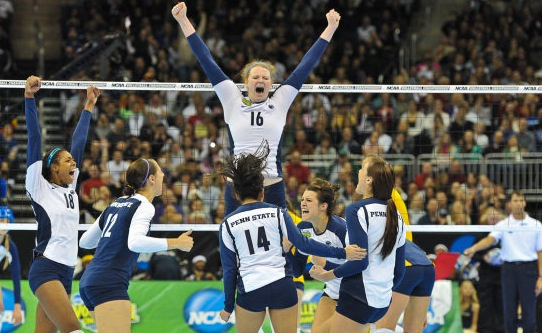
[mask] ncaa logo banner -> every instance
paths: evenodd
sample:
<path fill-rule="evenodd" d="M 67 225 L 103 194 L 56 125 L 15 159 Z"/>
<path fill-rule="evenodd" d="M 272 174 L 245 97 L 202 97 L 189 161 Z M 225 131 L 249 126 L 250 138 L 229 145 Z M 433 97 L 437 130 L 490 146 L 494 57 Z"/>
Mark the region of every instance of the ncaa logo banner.
<path fill-rule="evenodd" d="M 183 313 L 185 321 L 191 329 L 198 333 L 223 333 L 228 331 L 235 324 L 234 321 L 235 314 L 233 312 L 228 323 L 223 322 L 220 316 L 220 312 L 224 306 L 224 295 L 222 290 L 212 288 L 208 288 L 194 292 L 187 300 L 184 305 Z"/>

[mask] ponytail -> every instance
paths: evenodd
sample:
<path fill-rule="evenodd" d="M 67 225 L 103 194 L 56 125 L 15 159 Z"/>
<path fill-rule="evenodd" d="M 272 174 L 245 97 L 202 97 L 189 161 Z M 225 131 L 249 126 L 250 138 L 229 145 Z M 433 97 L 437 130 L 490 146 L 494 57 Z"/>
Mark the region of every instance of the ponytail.
<path fill-rule="evenodd" d="M 398 218 L 398 214 L 396 206 L 392 198 L 387 200 L 386 219 L 386 225 L 383 237 L 379 241 L 378 245 L 382 244 L 382 249 L 381 253 L 382 259 L 384 259 L 389 255 L 390 255 L 395 245 L 398 233 L 399 222 Z"/>
<path fill-rule="evenodd" d="M 371 161 L 368 167 L 367 174 L 373 178 L 372 191 L 373 196 L 379 200 L 383 200 L 387 202 L 386 213 L 386 224 L 384 233 L 382 237 L 378 242 L 377 246 L 382 245 L 381 255 L 383 260 L 393 251 L 398 236 L 399 220 L 397 208 L 392 198 L 392 194 L 395 183 L 395 174 L 390 164 L 386 162 L 380 157 L 373 155 L 367 157 Z"/>

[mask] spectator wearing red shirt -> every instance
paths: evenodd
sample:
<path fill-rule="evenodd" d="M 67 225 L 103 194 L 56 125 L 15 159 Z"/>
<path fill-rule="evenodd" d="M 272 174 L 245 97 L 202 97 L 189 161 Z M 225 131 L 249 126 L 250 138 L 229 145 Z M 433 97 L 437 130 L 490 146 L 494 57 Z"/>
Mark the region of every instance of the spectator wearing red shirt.
<path fill-rule="evenodd" d="M 294 177 L 298 180 L 299 184 L 308 183 L 309 178 L 310 174 L 310 168 L 302 163 L 300 151 L 293 151 L 290 156 L 290 161 L 286 166 L 286 170 L 288 174 L 288 177 Z"/>
<path fill-rule="evenodd" d="M 90 198 L 91 189 L 95 187 L 99 188 L 104 185 L 102 180 L 100 176 L 101 176 L 101 171 L 99 165 L 95 163 L 91 163 L 88 170 L 89 178 L 81 183 L 80 190 L 80 194 L 82 201 L 88 204 L 93 202 L 98 198 Z"/>
<path fill-rule="evenodd" d="M 420 173 L 415 177 L 414 181 L 420 190 L 424 187 L 424 183 L 427 177 L 433 177 L 433 168 L 431 162 L 424 162 L 422 165 L 422 169 Z"/>

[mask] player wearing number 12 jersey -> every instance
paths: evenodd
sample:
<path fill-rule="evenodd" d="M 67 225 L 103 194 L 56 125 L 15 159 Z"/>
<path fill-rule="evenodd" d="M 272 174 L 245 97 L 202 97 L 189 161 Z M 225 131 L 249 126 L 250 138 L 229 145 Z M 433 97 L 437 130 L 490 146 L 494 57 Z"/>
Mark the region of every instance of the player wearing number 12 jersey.
<path fill-rule="evenodd" d="M 247 64 L 240 73 L 248 92 L 245 98 L 233 81 L 228 78 L 213 59 L 210 51 L 198 35 L 187 17 L 187 7 L 183 1 L 172 8 L 172 14 L 178 22 L 195 55 L 212 84 L 222 104 L 233 154 L 252 153 L 256 151 L 263 139 L 268 140 L 270 151 L 264 175 L 265 201 L 286 208 L 286 201 L 285 190 L 282 178 L 281 153 L 281 146 L 283 130 L 286 123 L 287 112 L 303 84 L 324 53 L 340 21 L 340 15 L 333 10 L 326 14 L 328 25 L 289 77 L 270 96 L 275 68 L 270 62 L 255 60 Z M 235 199 L 231 186 L 231 182 L 227 182 L 225 196 L 226 204 L 226 216 L 240 205 Z"/>
<path fill-rule="evenodd" d="M 177 238 L 154 238 L 148 236 L 151 221 L 155 213 L 155 209 L 151 202 L 153 198 L 161 194 L 164 174 L 155 160 L 141 158 L 131 163 L 126 173 L 126 186 L 124 190 L 125 196 L 118 199 L 107 207 L 92 226 L 82 236 L 80 240 L 80 247 L 89 249 L 97 247 L 95 256 L 83 274 L 80 283 L 80 295 L 86 306 L 95 319 L 98 331 L 102 333 L 113 332 L 130 332 L 131 305 L 127 291 L 131 274 L 139 253 L 146 253 L 176 249 L 188 251 L 192 248 L 193 242 L 189 232 L 183 234 Z"/>

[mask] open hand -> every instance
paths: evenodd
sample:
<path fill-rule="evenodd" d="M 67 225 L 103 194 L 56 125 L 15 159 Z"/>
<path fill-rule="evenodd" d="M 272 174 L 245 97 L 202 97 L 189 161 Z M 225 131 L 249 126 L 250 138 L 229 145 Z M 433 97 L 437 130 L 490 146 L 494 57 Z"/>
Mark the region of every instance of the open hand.
<path fill-rule="evenodd" d="M 356 245 L 350 245 L 346 247 L 345 246 L 346 255 L 346 259 L 349 260 L 359 260 L 364 259 L 367 255 L 367 250 Z"/>

